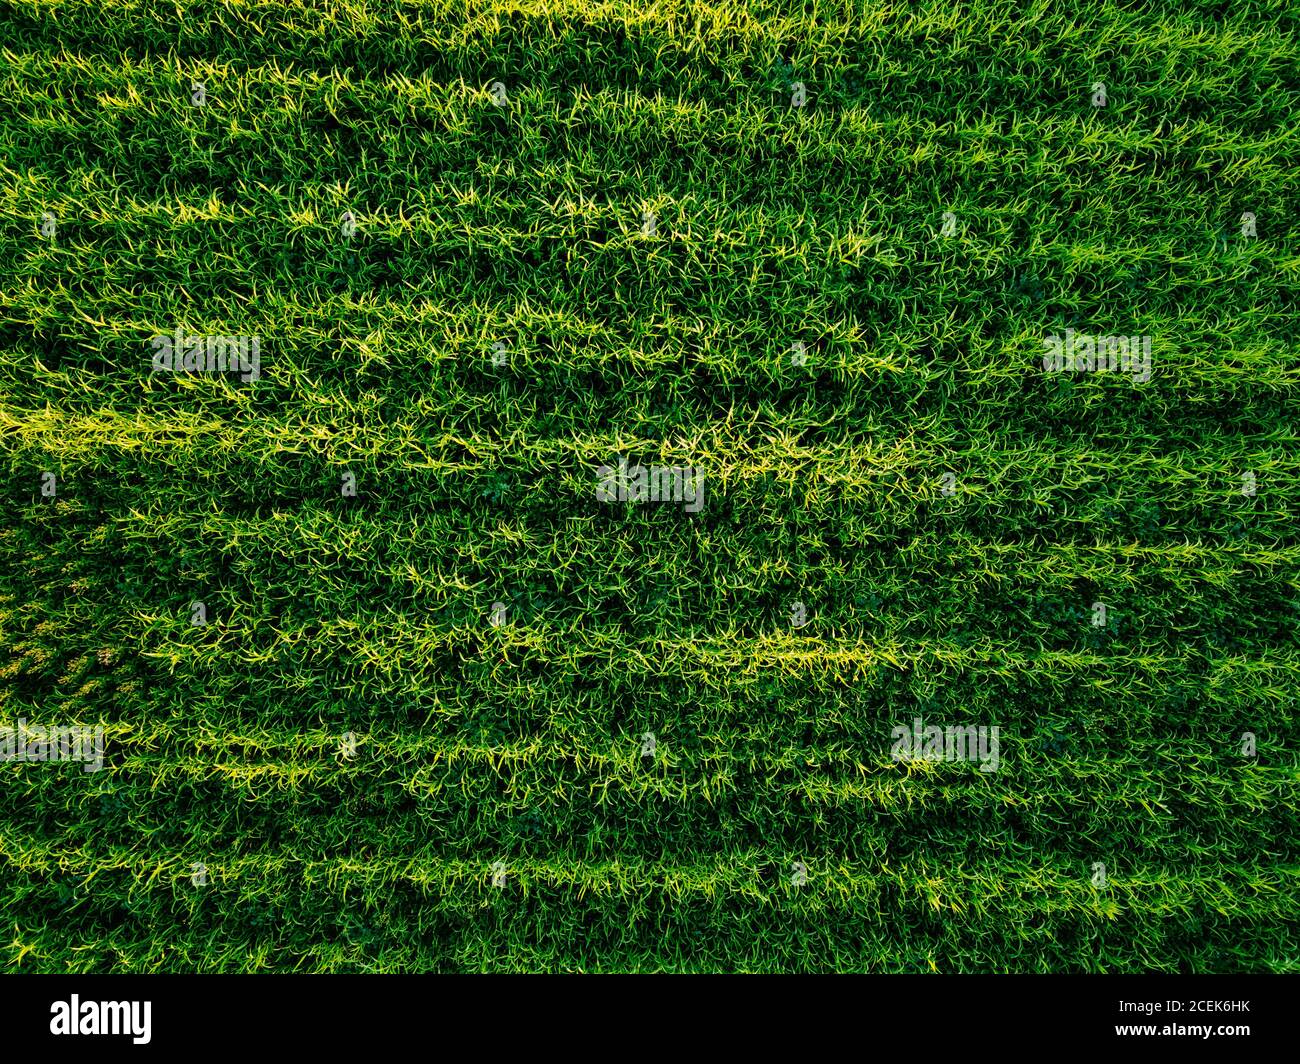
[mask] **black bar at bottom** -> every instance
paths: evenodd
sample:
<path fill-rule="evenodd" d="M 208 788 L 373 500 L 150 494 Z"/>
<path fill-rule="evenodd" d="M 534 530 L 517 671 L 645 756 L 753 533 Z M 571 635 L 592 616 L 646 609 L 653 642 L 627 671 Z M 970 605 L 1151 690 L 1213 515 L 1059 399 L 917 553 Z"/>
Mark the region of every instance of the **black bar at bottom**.
<path fill-rule="evenodd" d="M 1053 1045 L 1082 1050 L 1129 1045 L 1139 1052 L 1202 1048 L 1219 1055 L 1286 1045 L 1298 983 L 1288 976 L 853 976 L 732 977 L 411 975 L 119 976 L 10 975 L 5 981 L 5 1049 L 68 1049 L 94 1053 L 112 1043 L 128 1051 L 323 1050 L 335 1055 L 352 1050 L 403 1050 L 421 1043 L 436 1054 L 480 1050 L 488 1056 L 513 1054 L 603 1055 L 719 1052 L 731 1059 L 751 1046 L 765 1057 L 848 1040 L 849 1046 L 1038 1049 Z"/>

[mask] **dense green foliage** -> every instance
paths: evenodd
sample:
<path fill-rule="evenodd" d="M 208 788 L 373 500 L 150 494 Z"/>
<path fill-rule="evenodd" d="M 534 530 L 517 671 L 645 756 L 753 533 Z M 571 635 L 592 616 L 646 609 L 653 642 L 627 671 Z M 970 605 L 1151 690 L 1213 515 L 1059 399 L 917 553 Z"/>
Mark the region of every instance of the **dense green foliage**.
<path fill-rule="evenodd" d="M 1293 3 L 1101 5 L 611 2 L 159 2 L 0 1 L 0 448 L 6 495 L 0 543 L 0 723 L 104 725 L 106 764 L 0 763 L 0 968 L 12 971 L 1300 971 L 1296 692 L 1300 686 L 1297 404 L 1300 10 Z M 150 374 L 149 337 L 175 331 L 260 337 L 261 376 Z M 1043 338 L 1066 330 L 1153 338 L 1153 377 L 1042 371 Z M 600 502 L 595 469 L 620 457 L 703 471 L 705 508 Z M 890 728 L 914 720 L 1001 729 L 1001 767 L 892 759 Z"/>

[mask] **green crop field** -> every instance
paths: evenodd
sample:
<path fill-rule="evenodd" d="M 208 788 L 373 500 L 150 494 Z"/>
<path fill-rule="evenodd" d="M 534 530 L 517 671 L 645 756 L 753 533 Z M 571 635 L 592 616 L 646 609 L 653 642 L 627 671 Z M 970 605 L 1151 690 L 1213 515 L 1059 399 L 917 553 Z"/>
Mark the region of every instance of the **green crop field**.
<path fill-rule="evenodd" d="M 1286 0 L 1087 5 L 646 0 L 0 0 L 0 759 L 0 970 L 12 972 L 1300 972 L 1300 527 L 1300 8 Z"/>

